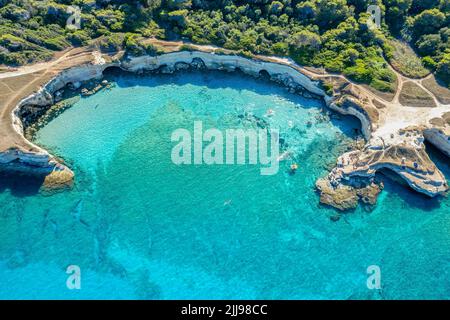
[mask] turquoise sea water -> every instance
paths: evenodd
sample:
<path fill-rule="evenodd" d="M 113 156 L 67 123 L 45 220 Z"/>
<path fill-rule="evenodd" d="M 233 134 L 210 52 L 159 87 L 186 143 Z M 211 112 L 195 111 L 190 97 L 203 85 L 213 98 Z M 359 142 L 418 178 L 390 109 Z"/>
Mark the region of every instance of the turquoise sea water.
<path fill-rule="evenodd" d="M 0 178 L 0 298 L 103 299 L 351 299 L 450 298 L 450 199 L 430 200 L 388 180 L 375 208 L 359 208 L 346 214 L 337 223 L 329 220 L 337 211 L 320 205 L 313 184 L 347 147 L 359 125 L 355 119 L 332 117 L 331 121 L 323 119 L 322 102 L 300 98 L 275 85 L 236 74 L 212 72 L 140 77 L 123 74 L 109 74 L 116 85 L 111 91 L 104 90 L 91 97 L 79 99 L 72 107 L 39 131 L 35 141 L 67 160 L 77 175 L 74 190 L 51 195 L 38 193 L 38 183 L 28 179 Z M 282 162 L 278 175 L 261 177 L 258 165 L 209 166 L 205 165 L 177 166 L 171 162 L 171 132 L 178 128 L 192 129 L 195 120 L 202 120 L 205 126 L 223 129 L 262 126 L 281 129 L 282 149 L 293 151 L 294 159 Z M 81 290 L 69 290 L 66 286 L 66 267 L 77 264 L 81 270 Z M 381 270 L 382 290 L 368 290 L 366 268 L 377 264 Z M 432 153 L 438 165 L 450 178 L 449 161 L 437 153 Z M 297 173 L 291 176 L 287 170 L 292 162 L 300 164 Z M 266 115 L 268 108 L 276 111 L 272 118 Z"/>

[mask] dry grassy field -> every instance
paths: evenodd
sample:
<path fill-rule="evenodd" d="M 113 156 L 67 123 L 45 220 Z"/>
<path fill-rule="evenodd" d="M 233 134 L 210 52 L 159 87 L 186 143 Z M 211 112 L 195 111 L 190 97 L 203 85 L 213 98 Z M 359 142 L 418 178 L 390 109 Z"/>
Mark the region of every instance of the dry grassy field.
<path fill-rule="evenodd" d="M 411 47 L 407 44 L 403 42 L 396 40 L 391 40 L 390 43 L 394 49 L 393 56 L 390 60 L 392 67 L 397 71 L 403 75 L 410 78 L 422 78 L 428 75 L 430 71 L 424 67 L 421 60 L 415 53 Z"/>

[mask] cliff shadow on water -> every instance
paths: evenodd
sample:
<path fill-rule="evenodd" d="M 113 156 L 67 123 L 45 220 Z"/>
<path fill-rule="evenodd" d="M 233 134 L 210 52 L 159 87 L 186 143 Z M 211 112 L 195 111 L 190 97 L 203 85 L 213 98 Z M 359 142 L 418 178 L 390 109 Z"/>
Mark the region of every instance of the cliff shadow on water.
<path fill-rule="evenodd" d="M 38 194 L 40 189 L 44 182 L 45 176 L 38 176 L 12 173 L 0 172 L 0 193 L 2 193 L 9 190 L 13 196 L 19 197 L 23 197 L 32 196 Z"/>
<path fill-rule="evenodd" d="M 262 72 L 259 77 L 254 77 L 245 73 L 238 68 L 233 71 L 200 69 L 178 70 L 174 73 L 166 74 L 155 71 L 149 71 L 142 74 L 138 74 L 124 70 L 113 66 L 105 69 L 103 73 L 104 78 L 114 83 L 119 87 L 124 88 L 136 86 L 137 84 L 141 86 L 155 86 L 171 82 L 175 85 L 181 86 L 190 84 L 196 86 L 201 86 L 206 84 L 209 89 L 223 89 L 227 88 L 242 91 L 252 91 L 260 95 L 272 96 L 273 94 L 277 94 L 294 102 L 303 102 L 302 107 L 307 109 L 320 107 L 325 109 L 325 104 L 322 98 L 317 97 L 311 98 L 306 98 L 296 93 L 290 93 L 287 87 L 282 84 L 271 80 L 267 72 Z M 253 85 L 255 82 L 261 84 L 270 85 L 273 89 L 269 91 L 263 86 Z M 314 100 L 316 104 L 304 103 L 304 102 Z M 139 84 L 136 79 L 140 80 Z M 243 81 L 235 81 L 240 79 Z"/>
<path fill-rule="evenodd" d="M 431 212 L 434 210 L 442 207 L 442 197 L 429 198 L 429 197 L 415 191 L 411 188 L 408 185 L 397 173 L 387 168 L 382 168 L 377 175 L 383 182 L 385 187 L 385 191 L 394 194 L 402 199 L 411 207 L 420 209 L 426 212 Z M 425 142 L 428 155 L 449 181 L 450 175 L 450 163 L 447 156 L 434 146 L 431 143 Z"/>
<path fill-rule="evenodd" d="M 233 71 L 219 70 L 199 69 L 178 70 L 173 73 L 168 74 L 160 73 L 156 71 L 148 71 L 141 74 L 127 71 L 115 66 L 105 68 L 103 72 L 104 79 L 109 81 L 121 88 L 127 88 L 137 86 L 147 86 L 151 87 L 169 83 L 178 86 L 190 85 L 199 86 L 206 84 L 209 89 L 232 89 L 240 91 L 252 91 L 260 95 L 272 96 L 275 94 L 294 103 L 298 109 L 300 104 L 302 109 L 320 109 L 326 115 L 320 120 L 332 122 L 331 124 L 342 129 L 343 126 L 350 124 L 352 129 L 346 133 L 353 138 L 362 135 L 362 125 L 358 118 L 352 115 L 344 115 L 326 107 L 324 100 L 320 96 L 304 97 L 298 93 L 289 92 L 288 87 L 270 79 L 269 73 L 265 70 L 261 70 L 259 77 L 255 77 L 243 72 L 239 67 Z M 266 86 L 271 86 L 269 91 Z M 135 81 L 139 78 L 139 82 Z M 243 81 L 235 81 L 239 79 Z"/>
<path fill-rule="evenodd" d="M 448 157 L 432 144 L 425 140 L 425 144 L 426 146 L 427 152 L 431 159 L 442 172 L 446 177 L 449 182 L 450 182 L 450 162 Z"/>

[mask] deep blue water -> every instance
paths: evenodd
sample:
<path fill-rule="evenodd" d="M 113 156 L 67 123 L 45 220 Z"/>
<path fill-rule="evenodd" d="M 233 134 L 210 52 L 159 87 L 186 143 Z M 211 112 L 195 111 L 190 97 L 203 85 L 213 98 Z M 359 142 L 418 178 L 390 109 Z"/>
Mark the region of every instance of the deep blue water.
<path fill-rule="evenodd" d="M 123 74 L 110 75 L 117 85 L 111 90 L 104 90 L 91 97 L 78 99 L 73 106 L 38 132 L 36 141 L 67 161 L 77 174 L 74 189 L 51 195 L 39 193 L 39 181 L 1 177 L 0 185 L 0 298 L 179 299 L 348 299 L 450 298 L 450 199 L 430 200 L 388 180 L 375 209 L 359 208 L 342 216 L 337 223 L 329 219 L 338 212 L 320 205 L 313 184 L 347 147 L 359 125 L 355 119 L 341 117 L 327 121 L 321 120 L 323 104 L 318 101 L 304 99 L 288 93 L 280 87 L 240 75 L 213 72 L 141 77 Z M 191 129 L 195 120 L 220 129 L 253 127 L 258 123 L 280 130 L 284 149 L 293 152 L 295 158 L 281 163 L 279 174 L 262 177 L 259 165 L 176 165 L 171 162 L 171 133 L 178 128 Z M 77 264 L 81 270 L 81 290 L 69 290 L 66 286 L 66 267 Z M 382 290 L 368 290 L 366 268 L 377 264 L 381 270 Z M 448 178 L 450 173 L 449 161 L 437 153 L 432 155 Z M 287 170 L 294 161 L 300 165 L 297 173 L 291 176 Z M 276 111 L 272 117 L 266 116 L 268 108 Z"/>

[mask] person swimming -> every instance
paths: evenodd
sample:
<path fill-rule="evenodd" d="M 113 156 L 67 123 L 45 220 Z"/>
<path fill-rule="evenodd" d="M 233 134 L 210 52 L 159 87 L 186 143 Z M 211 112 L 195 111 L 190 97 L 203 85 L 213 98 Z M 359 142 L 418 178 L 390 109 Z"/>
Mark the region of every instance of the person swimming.
<path fill-rule="evenodd" d="M 294 164 L 291 164 L 289 173 L 292 175 L 295 174 L 298 168 L 298 164 L 296 163 L 292 163 Z"/>

